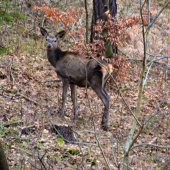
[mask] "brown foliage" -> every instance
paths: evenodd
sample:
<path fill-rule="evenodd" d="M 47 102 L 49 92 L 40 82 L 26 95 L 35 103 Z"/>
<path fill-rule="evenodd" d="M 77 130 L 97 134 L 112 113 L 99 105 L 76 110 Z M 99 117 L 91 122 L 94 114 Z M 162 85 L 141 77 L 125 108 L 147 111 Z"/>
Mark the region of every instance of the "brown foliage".
<path fill-rule="evenodd" d="M 84 11 L 79 10 L 75 12 L 74 13 L 72 9 L 70 9 L 69 8 L 67 12 L 59 12 L 59 8 L 50 8 L 44 5 L 41 7 L 34 6 L 34 9 L 42 10 L 46 13 L 47 17 L 49 20 L 62 23 L 64 29 L 68 28 L 68 35 L 76 37 L 75 44 L 73 51 L 78 52 L 85 55 L 89 55 L 91 57 L 100 58 L 105 60 L 108 62 L 113 64 L 114 68 L 114 74 L 113 74 L 116 79 L 121 79 L 122 77 L 126 77 L 126 66 L 127 68 L 126 60 L 125 58 L 119 55 L 113 54 L 112 58 L 110 59 L 105 58 L 104 55 L 105 51 L 107 47 L 106 41 L 108 41 L 108 39 L 111 43 L 115 42 L 116 46 L 123 46 L 127 45 L 125 40 L 128 34 L 126 30 L 127 30 L 128 27 L 132 27 L 134 25 L 138 24 L 140 20 L 140 17 L 129 17 L 125 19 L 118 18 L 117 20 L 111 16 L 109 12 L 104 13 L 108 19 L 107 21 L 99 20 L 97 21 L 95 26 L 94 27 L 94 31 L 98 33 L 99 38 L 98 40 L 94 40 L 92 44 L 86 44 L 82 35 L 85 30 L 85 28 L 78 27 L 78 26 L 74 28 L 71 32 L 69 28 L 73 27 L 72 26 L 72 22 L 76 20 L 77 22 L 79 13 L 83 13 Z M 107 30 L 107 34 L 103 35 L 103 30 Z"/>

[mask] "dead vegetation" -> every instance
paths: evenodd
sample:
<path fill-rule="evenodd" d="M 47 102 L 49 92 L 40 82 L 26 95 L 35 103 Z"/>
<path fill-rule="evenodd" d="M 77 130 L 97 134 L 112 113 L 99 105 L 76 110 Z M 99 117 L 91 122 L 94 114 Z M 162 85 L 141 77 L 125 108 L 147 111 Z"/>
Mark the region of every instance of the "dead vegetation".
<path fill-rule="evenodd" d="M 43 39 L 40 35 L 38 25 L 44 18 L 42 14 L 32 9 L 34 5 L 34 1 L 23 1 L 22 12 L 27 16 L 25 20 L 15 20 L 10 29 L 4 25 L 3 30 L 3 46 L 7 47 L 12 45 L 8 52 L 0 56 L 0 137 L 6 154 L 10 169 L 73 169 L 107 169 L 105 158 L 106 158 L 111 169 L 118 169 L 115 162 L 119 163 L 122 161 L 124 145 L 132 124 L 133 117 L 125 104 L 119 94 L 116 86 L 111 79 L 107 86 L 107 91 L 111 97 L 110 104 L 110 124 L 108 132 L 102 131 L 100 127 L 101 117 L 103 105 L 92 89 L 87 89 L 78 88 L 77 94 L 78 112 L 78 116 L 76 120 L 72 119 L 73 114 L 71 98 L 69 91 L 66 104 L 66 116 L 62 118 L 57 117 L 57 112 L 61 107 L 62 83 L 54 81 L 57 77 L 53 69 L 46 59 L 46 54 Z M 155 114 L 144 128 L 141 134 L 135 143 L 136 147 L 132 148 L 129 157 L 129 165 L 137 170 L 153 169 L 158 170 L 165 167 L 170 157 L 170 148 L 165 146 L 169 146 L 170 140 L 170 61 L 168 57 L 162 60 L 158 60 L 153 64 L 143 91 L 143 97 L 140 117 L 139 121 L 143 120 L 151 114 Z M 121 92 L 132 111 L 135 112 L 139 86 L 143 52 L 142 44 L 137 36 L 133 32 L 137 33 L 141 38 L 141 32 L 140 25 L 134 27 L 127 38 L 128 46 L 119 48 L 122 55 L 125 54 L 128 60 L 127 77 L 118 82 Z M 150 34 L 150 54 L 157 54 L 164 45 L 169 42 L 170 28 L 168 10 L 160 16 Z M 75 142 L 68 143 L 64 141 L 63 137 L 53 132 L 53 125 L 64 126 L 72 126 Z M 118 1 L 119 7 L 118 15 L 132 15 L 133 11 L 137 11 L 138 4 L 128 1 L 126 5 L 121 1 Z M 54 6 L 59 6 L 65 10 L 67 5 L 76 9 L 79 6 L 83 8 L 83 1 L 75 3 L 71 1 L 57 2 Z M 68 36 L 66 41 L 60 43 L 63 48 L 73 48 Z M 51 29 L 60 29 L 60 24 L 53 23 L 46 21 L 47 26 Z M 169 43 L 160 54 L 160 56 L 165 56 L 169 55 Z M 36 2 L 40 6 L 44 2 Z M 149 60 L 153 60 L 154 56 L 150 56 Z M 79 24 L 85 24 L 82 19 Z M 88 8 L 92 8 L 91 1 Z M 138 134 L 139 126 L 135 133 Z M 47 5 L 53 5 L 50 1 Z M 151 145 L 144 145 L 146 143 Z"/>

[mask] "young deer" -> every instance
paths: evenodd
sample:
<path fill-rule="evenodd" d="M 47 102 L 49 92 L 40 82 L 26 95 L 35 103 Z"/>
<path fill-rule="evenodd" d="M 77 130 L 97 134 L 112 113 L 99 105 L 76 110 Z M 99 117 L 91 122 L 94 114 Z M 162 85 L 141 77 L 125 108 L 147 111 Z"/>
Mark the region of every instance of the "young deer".
<path fill-rule="evenodd" d="M 40 30 L 42 35 L 46 38 L 47 56 L 48 60 L 55 69 L 56 72 L 58 76 L 61 80 L 63 84 L 62 103 L 62 108 L 59 112 L 61 117 L 62 116 L 64 115 L 65 104 L 68 88 L 70 84 L 71 92 L 71 96 L 73 103 L 74 115 L 76 118 L 76 85 L 80 87 L 87 87 L 91 86 L 91 87 L 102 101 L 105 107 L 101 123 L 103 130 L 107 130 L 109 122 L 109 103 L 110 97 L 107 93 L 105 89 L 106 82 L 109 77 L 108 70 L 111 74 L 112 70 L 112 65 L 107 63 L 102 60 L 97 61 L 93 59 L 88 59 L 84 56 L 81 56 L 80 54 L 72 52 L 66 51 L 62 51 L 58 45 L 57 41 L 65 35 L 65 31 L 60 32 L 55 35 L 49 34 L 45 29 L 41 27 Z"/>

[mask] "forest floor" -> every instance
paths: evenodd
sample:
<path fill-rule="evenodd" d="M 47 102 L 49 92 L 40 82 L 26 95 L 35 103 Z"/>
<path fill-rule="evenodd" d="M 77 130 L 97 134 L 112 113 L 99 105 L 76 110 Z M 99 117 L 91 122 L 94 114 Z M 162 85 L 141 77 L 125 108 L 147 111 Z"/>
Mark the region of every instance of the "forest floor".
<path fill-rule="evenodd" d="M 123 152 L 123 146 L 125 142 L 133 120 L 133 117 L 120 96 L 116 87 L 112 80 L 107 84 L 107 90 L 111 98 L 110 103 L 110 116 L 109 120 L 110 124 L 108 132 L 102 131 L 100 125 L 103 108 L 103 104 L 91 88 L 87 90 L 82 88 L 77 88 L 77 100 L 79 109 L 76 121 L 72 119 L 73 114 L 70 93 L 68 95 L 66 105 L 66 115 L 63 119 L 57 116 L 57 112 L 61 107 L 62 82 L 49 81 L 57 78 L 55 72 L 46 59 L 42 59 L 37 56 L 29 56 L 29 59 L 23 52 L 18 56 L 10 56 L 15 59 L 10 70 L 8 63 L 1 65 L 1 73 L 4 77 L 1 76 L 1 97 L 0 104 L 1 110 L 0 112 L 3 132 L 1 138 L 7 144 L 6 153 L 10 167 L 27 166 L 31 167 L 31 163 L 37 166 L 44 153 L 46 155 L 43 160 L 48 168 L 61 169 L 79 168 L 82 164 L 82 159 L 86 160 L 85 168 L 89 169 L 92 165 L 98 169 L 106 167 L 106 165 L 100 149 L 96 144 L 96 135 L 103 149 L 103 151 L 109 162 L 110 166 L 114 169 L 111 138 L 114 137 L 114 142 L 113 147 L 116 148 L 116 156 L 120 159 Z M 143 92 L 143 99 L 139 121 L 145 120 L 150 113 L 158 113 L 145 127 L 142 133 L 135 144 L 148 143 L 164 146 L 169 145 L 170 141 L 170 118 L 169 114 L 170 106 L 170 75 L 164 78 L 164 66 L 155 64 L 153 72 Z M 130 153 L 131 165 L 147 169 L 159 167 L 165 162 L 166 158 L 170 153 L 170 150 L 162 148 L 140 146 L 139 148 L 135 148 Z M 135 112 L 137 97 L 138 99 L 138 87 L 140 79 L 141 62 L 128 62 L 128 75 L 119 85 L 122 94 L 133 112 Z M 50 123 L 58 125 L 73 125 L 77 138 L 80 143 L 79 145 L 65 143 L 62 138 L 51 132 Z M 7 78 L 8 74 L 12 74 L 14 78 L 14 83 Z M 70 148 L 79 150 L 74 154 L 70 154 Z M 164 99 L 159 108 L 157 106 L 162 98 L 164 95 Z M 94 134 L 94 124 L 95 124 L 96 134 Z M 166 87 L 164 87 L 164 82 L 166 82 Z M 32 62 L 28 61 L 31 57 Z M 93 123 L 92 116 L 95 118 Z M 83 142 L 90 144 L 81 144 Z M 164 88 L 167 89 L 165 94 Z"/>
<path fill-rule="evenodd" d="M 110 79 L 107 84 L 107 91 L 110 96 L 110 107 L 109 128 L 107 132 L 103 131 L 100 126 L 103 109 L 103 104 L 92 89 L 77 88 L 77 98 L 78 108 L 77 119 L 73 121 L 73 114 L 71 97 L 69 89 L 66 105 L 66 114 L 62 119 L 57 114 L 58 110 L 61 109 L 62 89 L 62 83 L 54 81 L 58 78 L 53 67 L 51 66 L 46 57 L 46 53 L 42 38 L 32 42 L 32 50 L 28 52 L 28 50 L 20 49 L 16 52 L 11 52 L 1 55 L 0 62 L 0 140 L 2 140 L 8 162 L 11 169 L 62 169 L 66 170 L 83 169 L 108 169 L 105 159 L 106 158 L 111 169 L 117 169 L 114 159 L 115 157 L 117 162 L 122 162 L 125 143 L 134 119 L 127 106 L 120 95 L 114 82 Z M 150 169 L 159 170 L 170 157 L 170 149 L 145 145 L 141 145 L 145 143 L 162 146 L 168 146 L 170 143 L 170 69 L 168 69 L 166 64 L 170 65 L 170 60 L 165 58 L 164 62 L 155 62 L 148 76 L 147 82 L 144 88 L 142 100 L 141 111 L 138 121 L 143 122 L 150 114 L 155 115 L 145 126 L 141 134 L 134 145 L 142 144 L 132 149 L 129 156 L 129 165 L 136 170 L 140 170 Z M 130 35 L 128 40 L 130 46 L 119 49 L 128 56 L 132 56 L 127 58 L 127 76 L 123 78 L 117 83 L 125 100 L 134 114 L 136 109 L 142 64 L 142 59 L 141 44 L 134 44 L 136 41 L 135 36 Z M 78 143 L 76 144 L 65 142 L 62 137 L 53 132 L 51 128 L 52 125 L 64 126 L 72 126 L 74 133 L 74 137 Z M 154 29 L 151 33 L 151 41 L 155 43 L 150 46 L 153 51 L 163 45 L 162 39 L 165 40 L 170 31 L 170 26 L 165 24 L 164 32 L 160 31 L 161 37 L 152 41 L 152 37 L 156 36 L 159 28 Z M 158 28 L 162 22 L 168 20 L 167 16 L 162 18 L 157 21 Z M 25 37 L 22 47 L 26 48 L 26 45 L 31 42 Z M 138 125 L 135 133 L 136 135 L 139 129 Z M 156 47 L 152 48 L 156 43 Z"/>

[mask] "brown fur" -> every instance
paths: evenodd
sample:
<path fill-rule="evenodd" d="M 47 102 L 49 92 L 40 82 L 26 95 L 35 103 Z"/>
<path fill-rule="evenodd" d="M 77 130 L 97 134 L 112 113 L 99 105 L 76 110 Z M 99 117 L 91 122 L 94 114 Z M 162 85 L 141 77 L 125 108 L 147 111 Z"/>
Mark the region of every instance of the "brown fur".
<path fill-rule="evenodd" d="M 100 65 L 101 66 L 101 71 L 103 75 L 103 80 L 104 80 L 103 83 L 105 84 L 110 76 L 110 74 L 112 73 L 113 70 L 113 66 L 111 64 L 104 65 L 105 67 L 102 66 L 102 65 Z M 108 73 L 108 71 L 110 72 Z M 107 68 L 107 70 L 106 69 Z M 106 67 L 106 68 L 105 67 Z M 109 74 L 110 73 L 110 74 Z"/>

